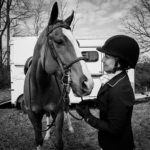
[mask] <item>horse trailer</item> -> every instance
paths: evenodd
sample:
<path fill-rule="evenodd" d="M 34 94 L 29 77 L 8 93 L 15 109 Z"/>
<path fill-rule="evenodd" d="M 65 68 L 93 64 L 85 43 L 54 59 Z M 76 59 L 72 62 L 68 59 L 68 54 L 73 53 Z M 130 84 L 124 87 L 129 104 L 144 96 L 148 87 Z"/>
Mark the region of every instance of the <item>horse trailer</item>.
<path fill-rule="evenodd" d="M 37 37 L 12 37 L 11 40 L 11 53 L 10 57 L 11 69 L 11 103 L 16 106 L 18 101 L 23 98 L 23 91 L 25 75 L 24 74 L 24 66 L 27 59 L 33 55 L 34 46 L 35 46 L 37 39 Z M 77 41 L 80 48 L 83 56 L 86 57 L 86 63 L 89 70 L 90 71 L 94 81 L 94 87 L 91 94 L 82 98 L 85 100 L 97 98 L 96 97 L 99 89 L 101 85 L 100 78 L 104 73 L 103 69 L 103 65 L 101 62 L 101 60 L 103 56 L 103 54 L 97 51 L 96 47 L 102 46 L 104 44 L 105 40 L 97 39 L 79 39 Z M 71 104 L 72 103 L 79 103 L 81 100 L 81 98 L 74 96 L 73 92 L 71 91 L 69 95 Z M 134 90 L 134 70 L 130 69 L 128 72 L 129 77 L 133 88 Z"/>

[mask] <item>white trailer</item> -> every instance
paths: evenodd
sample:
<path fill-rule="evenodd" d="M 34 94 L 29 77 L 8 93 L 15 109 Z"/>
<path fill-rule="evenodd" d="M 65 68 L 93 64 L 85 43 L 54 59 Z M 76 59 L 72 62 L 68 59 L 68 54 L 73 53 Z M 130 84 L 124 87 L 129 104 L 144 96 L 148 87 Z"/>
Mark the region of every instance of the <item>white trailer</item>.
<path fill-rule="evenodd" d="M 19 99 L 22 98 L 23 93 L 24 79 L 25 78 L 24 71 L 24 65 L 27 59 L 28 58 L 33 55 L 33 52 L 35 44 L 37 40 L 37 37 L 12 37 L 11 40 L 11 53 L 10 57 L 11 61 L 11 103 L 14 105 L 16 105 Z M 96 47 L 101 46 L 104 44 L 104 40 L 97 39 L 95 40 L 79 39 L 81 40 L 78 40 L 79 45 L 82 52 L 83 56 L 87 57 L 89 60 L 90 61 L 86 62 L 89 70 L 90 70 L 91 73 L 94 81 L 94 88 L 89 96 L 83 97 L 83 99 L 94 99 L 97 95 L 99 89 L 101 85 L 100 78 L 101 75 L 103 75 L 103 66 L 101 62 L 102 57 L 103 54 L 97 51 L 96 48 Z M 81 101 L 81 98 L 75 97 L 71 90 L 70 95 L 69 93 L 71 103 L 77 103 Z M 129 73 L 129 75 L 131 83 L 133 86 L 134 88 L 134 70 L 130 70 Z"/>
<path fill-rule="evenodd" d="M 24 66 L 27 59 L 28 58 L 33 55 L 33 52 L 35 44 L 37 40 L 37 37 L 12 37 L 11 40 L 10 46 L 11 50 L 10 53 L 10 62 L 11 80 L 11 103 L 14 105 L 16 105 L 18 100 L 22 97 L 23 93 L 24 79 L 25 79 L 24 70 Z"/>

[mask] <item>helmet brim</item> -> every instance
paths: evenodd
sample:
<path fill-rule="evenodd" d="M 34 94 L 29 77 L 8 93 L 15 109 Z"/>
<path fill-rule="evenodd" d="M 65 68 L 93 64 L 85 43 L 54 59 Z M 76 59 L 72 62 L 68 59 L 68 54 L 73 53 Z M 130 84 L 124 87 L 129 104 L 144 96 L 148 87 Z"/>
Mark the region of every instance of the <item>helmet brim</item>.
<path fill-rule="evenodd" d="M 104 51 L 103 47 L 97 47 L 96 50 L 101 51 L 99 52 L 105 53 L 105 49 Z"/>
<path fill-rule="evenodd" d="M 98 51 L 105 54 L 113 56 L 110 52 L 109 54 L 109 51 L 105 50 L 104 47 L 98 47 L 96 48 L 97 50 Z"/>

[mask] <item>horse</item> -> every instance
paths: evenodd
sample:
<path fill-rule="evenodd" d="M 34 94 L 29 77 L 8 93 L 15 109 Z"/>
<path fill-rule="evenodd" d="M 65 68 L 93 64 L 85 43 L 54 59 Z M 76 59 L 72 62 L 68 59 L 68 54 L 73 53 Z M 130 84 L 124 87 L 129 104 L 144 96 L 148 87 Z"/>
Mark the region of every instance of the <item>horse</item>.
<path fill-rule="evenodd" d="M 64 96 L 63 92 L 65 88 L 64 87 L 65 84 L 63 80 L 67 72 L 70 78 L 69 85 L 72 89 L 75 95 L 81 97 L 90 94 L 92 90 L 94 84 L 90 73 L 76 41 L 73 35 L 70 27 L 74 16 L 74 11 L 67 19 L 63 20 L 58 19 L 58 6 L 56 1 L 52 8 L 51 13 L 48 24 L 38 38 L 35 45 L 31 64 L 26 73 L 24 84 L 24 105 L 26 112 L 33 127 L 35 135 L 35 141 L 37 150 L 41 150 L 43 144 L 42 129 L 42 119 L 45 114 L 51 115 L 53 119 L 52 126 L 55 122 L 56 138 L 55 148 L 59 150 L 63 150 L 63 136 L 62 138 L 64 115 L 64 111 L 66 103 L 63 98 Z"/>

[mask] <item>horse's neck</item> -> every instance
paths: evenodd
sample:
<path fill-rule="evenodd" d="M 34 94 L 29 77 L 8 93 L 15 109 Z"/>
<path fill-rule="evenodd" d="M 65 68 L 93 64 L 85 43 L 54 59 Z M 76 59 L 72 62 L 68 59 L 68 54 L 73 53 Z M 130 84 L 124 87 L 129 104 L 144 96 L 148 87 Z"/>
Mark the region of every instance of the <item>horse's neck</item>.
<path fill-rule="evenodd" d="M 51 81 L 52 75 L 47 74 L 44 70 L 42 66 L 41 61 L 37 61 L 37 62 L 32 64 L 31 74 L 33 82 L 38 89 L 40 89 L 44 90 L 50 85 Z"/>

